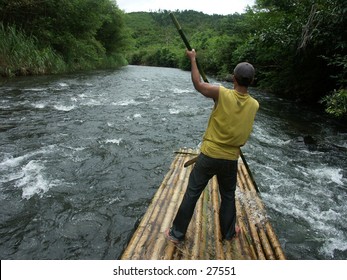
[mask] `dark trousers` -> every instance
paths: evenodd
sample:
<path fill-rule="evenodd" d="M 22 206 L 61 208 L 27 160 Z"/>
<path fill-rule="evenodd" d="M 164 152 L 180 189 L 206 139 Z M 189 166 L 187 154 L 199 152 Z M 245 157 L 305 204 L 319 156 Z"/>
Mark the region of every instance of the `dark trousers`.
<path fill-rule="evenodd" d="M 221 198 L 221 203 L 219 216 L 222 236 L 223 238 L 228 239 L 232 238 L 235 233 L 236 214 L 235 197 L 237 174 L 237 160 L 228 160 L 211 158 L 201 153 L 198 158 L 190 175 L 187 189 L 173 223 L 171 230 L 171 234 L 179 240 L 183 240 L 185 236 L 187 229 L 193 215 L 196 203 L 207 184 L 210 179 L 215 175 L 217 176 Z"/>

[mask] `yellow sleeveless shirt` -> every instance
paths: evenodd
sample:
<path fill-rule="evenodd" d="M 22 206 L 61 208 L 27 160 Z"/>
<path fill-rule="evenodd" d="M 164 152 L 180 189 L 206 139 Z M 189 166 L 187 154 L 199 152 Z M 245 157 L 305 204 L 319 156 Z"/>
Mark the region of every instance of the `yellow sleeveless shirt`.
<path fill-rule="evenodd" d="M 213 158 L 233 160 L 238 160 L 240 153 L 240 147 L 245 144 L 251 132 L 255 116 L 259 108 L 259 103 L 252 97 L 249 94 L 243 95 L 234 90 L 228 89 L 220 85 L 218 103 L 213 110 L 210 117 L 207 128 L 203 137 L 201 152 L 208 156 Z"/>

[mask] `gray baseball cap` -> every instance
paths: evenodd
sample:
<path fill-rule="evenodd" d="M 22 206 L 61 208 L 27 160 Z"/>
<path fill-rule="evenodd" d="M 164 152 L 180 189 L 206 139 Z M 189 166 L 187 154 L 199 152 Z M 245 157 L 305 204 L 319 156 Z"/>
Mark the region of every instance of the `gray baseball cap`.
<path fill-rule="evenodd" d="M 254 78 L 255 74 L 255 70 L 253 66 L 250 63 L 246 62 L 241 62 L 235 67 L 234 71 L 234 75 L 239 85 L 244 86 L 249 86 L 252 82 Z"/>

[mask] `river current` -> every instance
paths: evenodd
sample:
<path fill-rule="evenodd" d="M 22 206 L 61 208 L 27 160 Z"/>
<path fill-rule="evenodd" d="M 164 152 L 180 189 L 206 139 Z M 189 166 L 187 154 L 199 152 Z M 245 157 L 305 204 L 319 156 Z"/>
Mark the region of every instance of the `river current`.
<path fill-rule="evenodd" d="M 16 78 L 3 84 L 0 88 L 0 259 L 118 259 L 165 175 L 178 149 L 182 147 L 196 148 L 200 142 L 213 104 L 194 90 L 190 78 L 190 73 L 176 69 L 135 66 L 127 66 L 115 71 L 100 71 L 67 75 Z M 243 152 L 259 188 L 269 216 L 288 259 L 347 259 L 347 125 L 334 122 L 310 109 L 251 88 L 250 93 L 261 103 L 252 134 Z M 229 88 L 233 86 L 229 83 L 222 83 Z"/>

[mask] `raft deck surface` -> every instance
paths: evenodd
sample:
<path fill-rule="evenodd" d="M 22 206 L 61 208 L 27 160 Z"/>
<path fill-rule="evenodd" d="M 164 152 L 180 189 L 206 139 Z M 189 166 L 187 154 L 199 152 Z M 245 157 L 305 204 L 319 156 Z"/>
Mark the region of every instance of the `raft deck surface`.
<path fill-rule="evenodd" d="M 197 203 L 193 217 L 189 225 L 185 241 L 181 244 L 176 245 L 166 239 L 164 235 L 165 230 L 170 227 L 184 194 L 192 166 L 185 168 L 184 163 L 196 156 L 197 151 L 181 149 L 172 163 L 170 168 L 141 221 L 121 257 L 124 260 L 187 260 L 232 259 L 236 260 L 265 259 L 286 259 L 282 248 L 267 216 L 265 208 L 255 188 L 243 163 L 239 160 L 236 196 L 237 224 L 241 229 L 239 236 L 231 241 L 222 240 L 219 223 L 219 211 L 220 199 L 216 177 L 212 178 Z"/>

